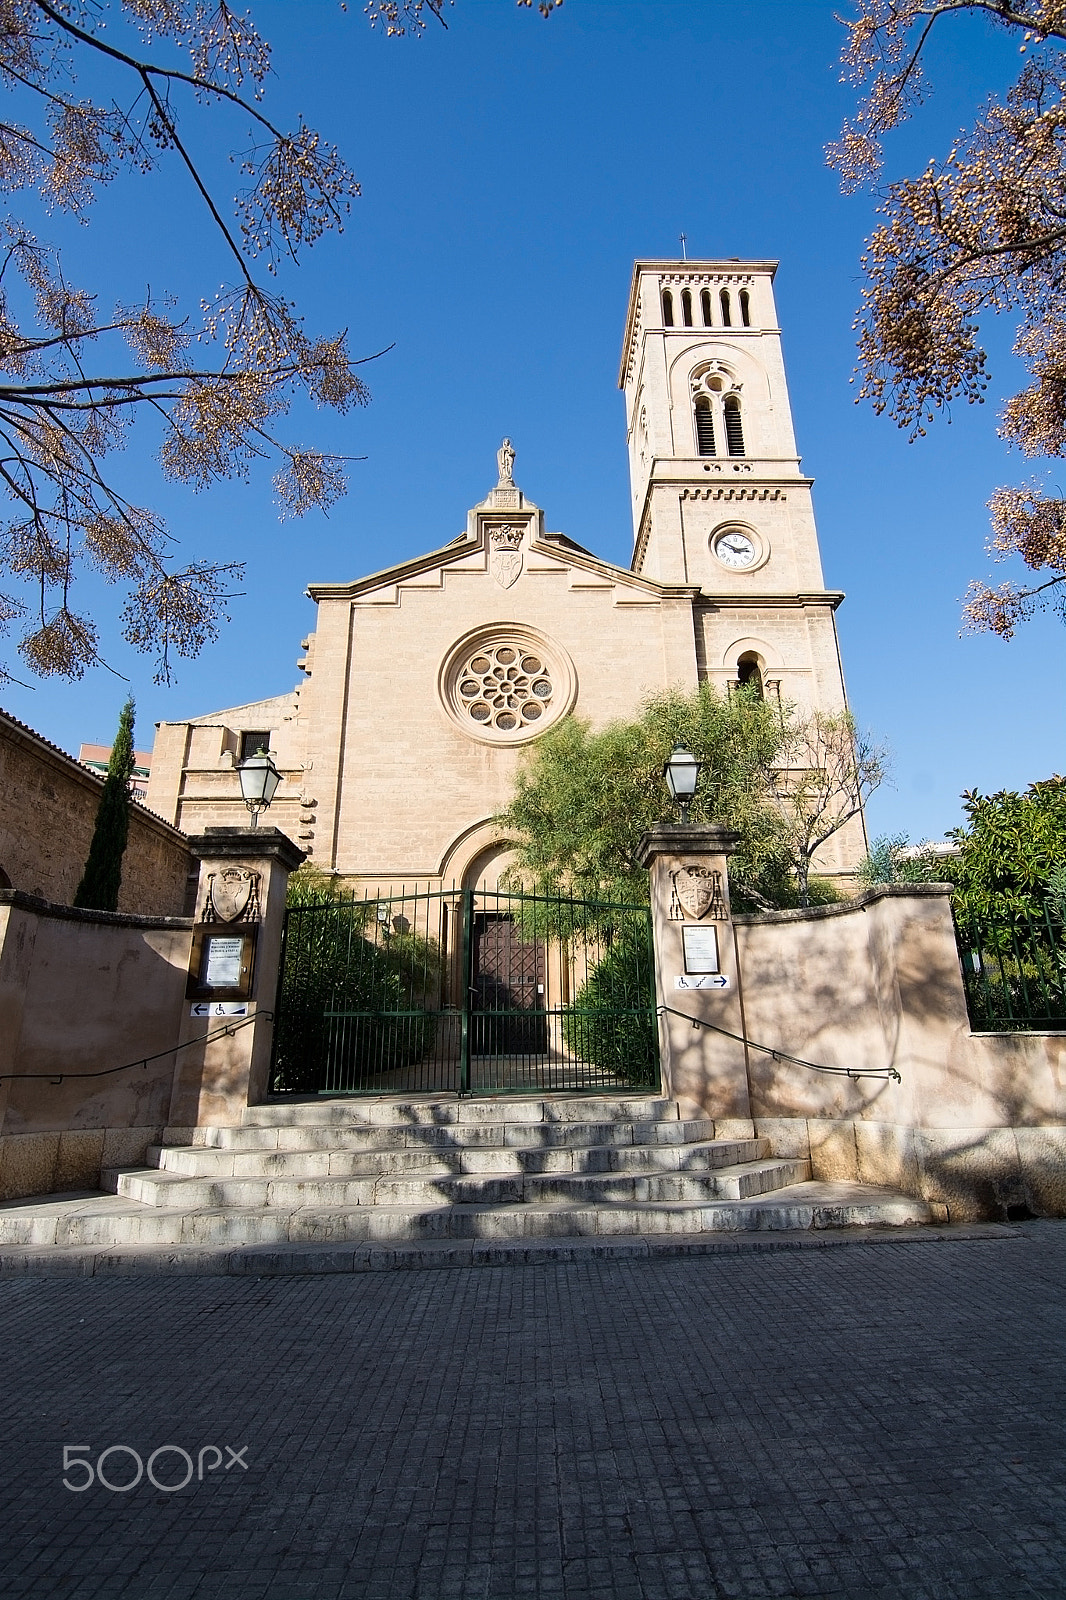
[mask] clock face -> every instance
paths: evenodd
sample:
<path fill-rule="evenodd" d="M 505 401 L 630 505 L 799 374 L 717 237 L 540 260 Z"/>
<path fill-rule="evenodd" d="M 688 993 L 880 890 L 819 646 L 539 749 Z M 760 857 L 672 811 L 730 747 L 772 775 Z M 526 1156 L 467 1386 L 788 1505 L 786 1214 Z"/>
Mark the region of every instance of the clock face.
<path fill-rule="evenodd" d="M 739 531 L 732 531 L 721 534 L 715 542 L 714 551 L 718 559 L 726 566 L 735 569 L 747 568 L 755 562 L 756 556 L 755 545 L 749 536 Z"/>

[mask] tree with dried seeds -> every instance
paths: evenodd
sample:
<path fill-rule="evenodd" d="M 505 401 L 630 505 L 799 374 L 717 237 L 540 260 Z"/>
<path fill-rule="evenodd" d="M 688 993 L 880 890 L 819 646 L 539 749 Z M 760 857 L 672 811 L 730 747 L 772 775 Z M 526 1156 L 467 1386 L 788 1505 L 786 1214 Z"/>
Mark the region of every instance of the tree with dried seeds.
<path fill-rule="evenodd" d="M 1003 101 L 990 100 L 943 160 L 932 160 L 920 176 L 888 184 L 879 210 L 883 219 L 868 242 L 863 262 L 867 281 L 858 318 L 861 395 L 915 437 L 954 400 L 982 402 L 989 381 L 979 322 L 989 312 L 1010 312 L 1019 324 L 1015 348 L 1032 376 L 1032 384 L 1006 402 L 999 434 L 1030 458 L 1066 455 L 1066 57 L 1066 0 L 858 0 L 843 54 L 845 79 L 865 88 L 859 110 L 827 153 L 847 192 L 876 179 L 883 166 L 882 137 L 909 117 L 924 95 L 923 52 L 934 27 L 957 24 L 959 13 L 978 13 L 1016 35 L 1026 64 Z M 1018 623 L 1051 601 L 1066 616 L 1066 501 L 1031 484 L 997 489 L 989 502 L 992 531 L 987 550 L 997 560 L 1020 555 L 1034 577 L 1021 584 L 972 582 L 965 598 L 966 627 L 1010 638 Z"/>
<path fill-rule="evenodd" d="M 0 82 L 9 94 L 8 116 L 0 124 L 0 188 L 10 195 L 38 188 L 47 205 L 83 219 L 97 192 L 123 171 L 151 172 L 168 160 L 184 171 L 232 269 L 233 283 L 202 303 L 198 317 L 180 315 L 171 300 L 150 295 L 139 304 L 108 307 L 70 276 L 56 251 L 13 213 L 0 219 L 0 481 L 15 509 L 0 533 L 0 589 L 29 584 L 31 593 L 0 593 L 0 628 L 23 618 L 18 652 L 32 673 L 78 678 L 98 656 L 98 629 L 92 618 L 76 609 L 71 593 L 79 561 L 128 588 L 121 624 L 127 641 L 155 657 L 157 681 L 168 681 L 174 656 L 193 656 L 215 634 L 239 565 L 198 560 L 175 566 L 162 518 L 124 496 L 108 461 L 136 415 L 150 412 L 162 429 L 161 462 L 167 476 L 197 488 L 247 470 L 256 458 L 273 458 L 283 515 L 329 506 L 344 490 L 344 457 L 291 444 L 280 432 L 281 420 L 300 391 L 340 412 L 369 398 L 342 333 L 308 333 L 293 306 L 252 272 L 257 261 L 269 272 L 342 222 L 358 184 L 336 150 L 308 125 L 283 132 L 259 106 L 270 64 L 270 46 L 223 0 L 118 0 L 109 7 L 92 0 L 0 0 Z M 196 146 L 226 112 L 250 119 L 260 137 L 239 163 L 245 185 L 231 226 L 198 163 Z M 87 99 L 79 90 L 78 74 L 107 89 Z"/>

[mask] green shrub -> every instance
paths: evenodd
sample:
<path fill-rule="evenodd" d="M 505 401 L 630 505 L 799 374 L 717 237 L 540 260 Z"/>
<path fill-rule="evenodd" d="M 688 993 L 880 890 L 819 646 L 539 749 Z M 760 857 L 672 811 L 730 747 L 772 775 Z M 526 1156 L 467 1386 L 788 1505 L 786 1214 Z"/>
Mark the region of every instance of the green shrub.
<path fill-rule="evenodd" d="M 659 1073 L 658 1030 L 654 1002 L 654 983 L 651 948 L 644 922 L 638 927 L 624 927 L 616 933 L 606 954 L 596 963 L 574 1001 L 563 1014 L 563 1033 L 571 1054 L 634 1086 L 656 1086 Z"/>
<path fill-rule="evenodd" d="M 316 897 L 305 882 L 288 918 L 285 959 L 277 1009 L 274 1088 L 278 1090 L 307 1093 L 371 1087 L 376 1079 L 423 1058 L 433 1046 L 439 1002 L 440 954 L 436 944 L 410 933 L 398 933 L 380 943 L 363 931 L 373 921 L 374 903 L 341 898 L 331 891 Z"/>

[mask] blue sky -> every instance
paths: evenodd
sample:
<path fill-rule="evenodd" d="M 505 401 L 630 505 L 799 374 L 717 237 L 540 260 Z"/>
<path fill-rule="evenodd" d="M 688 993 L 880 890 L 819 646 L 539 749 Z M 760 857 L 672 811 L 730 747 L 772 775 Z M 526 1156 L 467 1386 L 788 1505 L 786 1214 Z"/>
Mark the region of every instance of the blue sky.
<path fill-rule="evenodd" d="M 352 466 L 350 494 L 329 515 L 279 523 L 267 469 L 199 495 L 161 482 L 151 424 L 140 426 L 114 470 L 133 499 L 160 507 L 187 555 L 248 561 L 247 579 L 219 641 L 162 689 L 111 623 L 117 594 L 88 577 L 83 588 L 104 619 L 103 652 L 137 695 L 138 745 L 150 744 L 152 724 L 287 691 L 314 609 L 302 592 L 309 581 L 344 581 L 450 540 L 495 478 L 495 450 L 504 432 L 517 444 L 516 478 L 555 528 L 624 566 L 631 549 L 622 397 L 614 385 L 633 259 L 677 255 L 684 230 L 690 255 L 778 258 L 777 298 L 799 448 L 813 478 L 826 584 L 848 592 L 838 616 L 848 689 L 857 718 L 891 744 L 894 782 L 869 804 L 870 831 L 935 837 L 961 819 L 960 791 L 1020 786 L 1064 768 L 1063 625 L 1052 615 L 1025 627 L 1013 642 L 959 635 L 959 600 L 970 577 L 987 575 L 985 501 L 993 488 L 1033 472 L 996 439 L 996 411 L 1019 380 L 1007 326 L 991 328 L 991 403 L 958 412 L 916 445 L 854 401 L 852 320 L 860 289 L 858 259 L 875 214 L 872 196 L 842 197 L 822 153 L 852 101 L 837 68 L 841 30 L 822 0 L 570 0 L 547 21 L 504 0 L 462 0 L 421 39 L 388 40 L 368 28 L 359 2 L 265 0 L 253 12 L 275 52 L 266 110 L 290 126 L 298 112 L 340 146 L 364 186 L 342 237 L 326 238 L 279 280 L 314 329 L 346 328 L 357 353 L 393 348 L 365 369 L 374 403 L 346 418 L 294 412 L 287 436 L 368 458 Z M 41 217 L 41 234 L 64 245 L 69 276 L 111 299 L 136 300 L 148 283 L 193 305 L 228 277 L 226 258 L 176 168 L 120 180 L 96 205 L 89 228 Z M 936 94 L 888 150 L 892 172 L 914 171 L 945 149 L 987 92 L 1009 84 L 1020 66 L 1016 43 L 978 18 L 946 26 L 928 67 Z M 78 683 L 7 687 L 4 706 L 67 749 L 111 737 L 126 684 L 100 669 Z M 223 191 L 233 181 L 227 153 L 247 147 L 246 122 L 188 110 L 183 128 Z"/>

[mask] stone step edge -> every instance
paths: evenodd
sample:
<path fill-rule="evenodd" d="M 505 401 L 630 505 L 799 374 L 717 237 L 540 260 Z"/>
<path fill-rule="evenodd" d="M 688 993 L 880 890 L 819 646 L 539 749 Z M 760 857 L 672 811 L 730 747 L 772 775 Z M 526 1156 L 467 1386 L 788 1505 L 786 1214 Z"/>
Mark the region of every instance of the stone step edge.
<path fill-rule="evenodd" d="M 651 1116 L 632 1118 L 605 1116 L 600 1120 L 636 1120 L 671 1121 L 680 1119 L 679 1102 L 664 1094 L 633 1092 L 575 1094 L 562 1091 L 558 1093 L 509 1094 L 460 1096 L 446 1093 L 421 1097 L 409 1095 L 330 1096 L 271 1100 L 244 1107 L 240 1126 L 298 1126 L 300 1112 L 319 1112 L 320 1116 L 309 1116 L 307 1125 L 344 1124 L 348 1112 L 356 1126 L 391 1126 L 394 1122 L 375 1123 L 374 1117 L 358 1115 L 358 1110 L 397 1112 L 405 1108 L 424 1111 L 434 1108 L 453 1110 L 456 1114 L 442 1119 L 439 1125 L 456 1126 L 508 1120 L 505 1116 L 478 1116 L 480 1112 L 514 1111 L 514 1122 L 582 1122 L 596 1120 L 594 1112 L 641 1106 L 651 1112 Z M 545 1106 L 568 1106 L 574 1115 L 544 1117 Z M 532 1110 L 541 1107 L 541 1117 L 521 1116 L 522 1109 Z M 432 1118 L 426 1118 L 423 1125 L 435 1125 Z M 298 1118 L 295 1123 L 288 1121 L 290 1112 Z"/>
<path fill-rule="evenodd" d="M 768 1157 L 701 1171 L 574 1173 L 547 1174 L 503 1173 L 454 1174 L 422 1177 L 418 1174 L 334 1176 L 303 1178 L 280 1175 L 266 1177 L 193 1175 L 152 1168 L 104 1168 L 102 1174 L 104 1191 L 131 1200 L 121 1185 L 123 1178 L 158 1186 L 161 1195 L 172 1191 L 173 1203 L 138 1201 L 152 1211 L 177 1211 L 182 1189 L 198 1185 L 323 1185 L 398 1183 L 421 1185 L 430 1191 L 438 1184 L 528 1183 L 535 1193 L 537 1186 L 599 1184 L 604 1190 L 630 1183 L 690 1179 L 729 1183 L 753 1176 L 783 1176 L 787 1169 L 789 1181 L 749 1196 L 712 1196 L 704 1200 L 651 1201 L 632 1198 L 612 1199 L 609 1191 L 601 1202 L 592 1197 L 578 1199 L 481 1201 L 474 1199 L 427 1204 L 419 1200 L 350 1202 L 317 1201 L 311 1192 L 293 1209 L 339 1211 L 456 1211 L 489 1209 L 499 1212 L 530 1208 L 583 1210 L 596 1207 L 669 1206 L 689 1208 L 722 1200 L 751 1205 L 769 1199 L 781 1189 L 809 1180 L 809 1161 L 799 1157 Z M 272 1207 L 266 1198 L 260 1203 L 194 1203 L 188 1210 L 281 1211 L 293 1206 L 291 1200 Z M 797 1168 L 803 1169 L 804 1176 L 794 1175 Z"/>
<path fill-rule="evenodd" d="M 200 1246 L 128 1246 L 120 1248 L 0 1245 L 0 1276 L 136 1276 L 165 1273 L 205 1276 L 273 1277 L 406 1270 L 564 1264 L 603 1260 L 646 1260 L 875 1245 L 975 1243 L 1025 1239 L 1024 1231 L 999 1223 L 945 1223 L 888 1227 L 855 1225 L 778 1233 L 752 1232 L 700 1235 L 577 1237 L 519 1241 L 431 1241 L 413 1244 L 256 1246 L 207 1248 Z"/>
<path fill-rule="evenodd" d="M 275 1158 L 340 1155 L 357 1158 L 372 1157 L 402 1158 L 408 1153 L 423 1154 L 430 1160 L 469 1153 L 479 1156 L 569 1153 L 587 1155 L 607 1152 L 628 1154 L 633 1151 L 647 1151 L 657 1155 L 682 1151 L 693 1153 L 745 1145 L 765 1147 L 765 1154 L 753 1156 L 752 1160 L 799 1158 L 772 1156 L 772 1140 L 765 1136 L 756 1135 L 746 1138 L 716 1138 L 674 1142 L 657 1142 L 637 1144 L 616 1144 L 541 1146 L 476 1145 L 466 1146 L 405 1146 L 382 1149 L 351 1149 L 341 1146 L 282 1149 L 273 1147 L 251 1148 L 190 1144 L 152 1144 L 146 1148 L 146 1169 L 172 1170 L 158 1164 L 160 1157 L 171 1152 L 240 1157 L 269 1156 Z M 108 1168 L 107 1171 L 135 1170 L 126 1168 Z"/>

